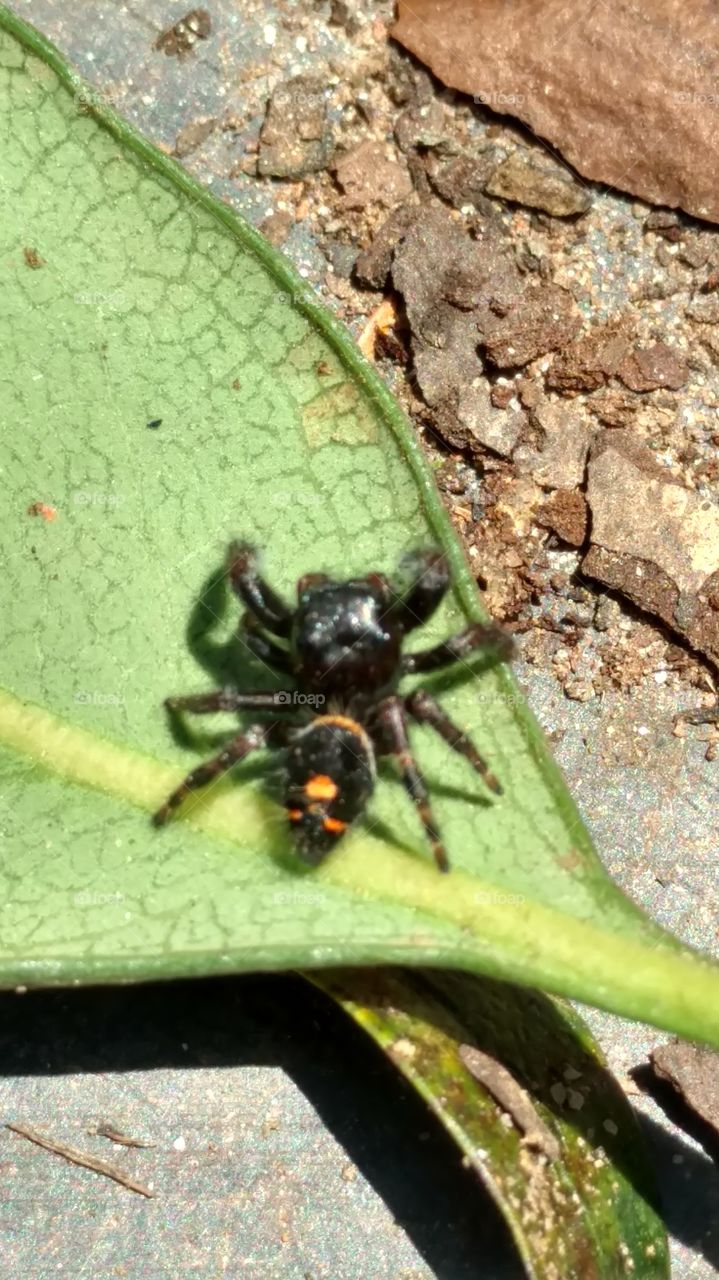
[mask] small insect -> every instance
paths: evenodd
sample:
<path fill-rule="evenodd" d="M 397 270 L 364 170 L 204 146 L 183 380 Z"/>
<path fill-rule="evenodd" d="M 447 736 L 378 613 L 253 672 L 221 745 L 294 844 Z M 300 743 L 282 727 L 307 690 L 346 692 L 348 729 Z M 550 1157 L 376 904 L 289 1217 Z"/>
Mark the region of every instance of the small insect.
<path fill-rule="evenodd" d="M 449 861 L 431 809 L 427 785 L 413 757 L 408 738 L 408 719 L 429 725 L 449 746 L 467 760 L 491 791 L 501 795 L 502 787 L 467 735 L 452 722 L 432 695 L 420 687 L 404 695 L 397 690 L 403 675 L 431 672 L 460 662 L 482 648 L 505 660 L 512 656 L 512 638 L 496 624 L 475 623 L 431 648 L 404 654 L 402 648 L 406 635 L 429 620 L 450 586 L 450 571 L 444 555 L 436 549 L 419 549 L 404 557 L 393 580 L 379 573 L 340 582 L 318 573 L 306 574 L 297 583 L 297 607 L 291 608 L 259 574 L 256 549 L 245 543 L 233 542 L 228 551 L 227 570 L 230 586 L 246 607 L 237 632 L 249 651 L 292 684 L 292 690 L 242 693 L 229 689 L 165 699 L 167 708 L 203 714 L 220 711 L 257 713 L 258 719 L 229 741 L 218 755 L 192 771 L 153 817 L 162 826 L 192 790 L 203 787 L 260 747 L 282 750 L 286 815 L 299 855 L 310 865 L 320 864 L 365 810 L 375 786 L 377 756 L 395 756 L 405 788 L 415 804 L 439 869 L 449 871 Z"/>

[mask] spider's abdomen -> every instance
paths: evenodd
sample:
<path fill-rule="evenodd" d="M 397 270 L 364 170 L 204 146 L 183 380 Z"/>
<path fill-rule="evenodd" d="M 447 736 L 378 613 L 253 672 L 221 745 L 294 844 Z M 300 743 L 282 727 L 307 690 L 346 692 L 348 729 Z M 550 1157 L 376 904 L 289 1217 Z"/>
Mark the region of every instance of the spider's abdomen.
<path fill-rule="evenodd" d="M 304 687 L 324 692 L 328 698 L 357 693 L 370 688 L 375 692 L 392 687 L 399 669 L 402 634 L 400 628 L 388 618 L 388 602 L 381 589 L 365 582 L 330 583 L 314 589 L 301 599 L 293 621 L 291 648 L 295 671 Z"/>
<path fill-rule="evenodd" d="M 294 737 L 287 750 L 285 803 L 298 852 L 308 863 L 317 864 L 329 854 L 354 820 L 362 813 L 373 790 L 375 775 L 375 763 L 372 745 L 362 726 L 348 716 L 319 716 Z"/>

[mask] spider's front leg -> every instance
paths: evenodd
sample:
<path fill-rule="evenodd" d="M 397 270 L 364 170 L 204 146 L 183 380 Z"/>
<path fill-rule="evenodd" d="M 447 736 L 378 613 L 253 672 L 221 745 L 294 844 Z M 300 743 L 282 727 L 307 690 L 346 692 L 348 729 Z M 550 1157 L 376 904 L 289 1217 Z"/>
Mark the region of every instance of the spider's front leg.
<path fill-rule="evenodd" d="M 427 785 L 413 757 L 408 739 L 405 712 L 402 702 L 398 697 L 389 697 L 381 705 L 377 713 L 384 749 L 398 760 L 403 783 L 417 810 L 430 843 L 435 860 L 440 871 L 448 872 L 450 868 L 448 858 L 432 813 Z"/>
<path fill-rule="evenodd" d="M 265 744 L 274 727 L 270 724 L 256 724 L 250 726 L 243 732 L 226 744 L 220 753 L 191 772 L 171 794 L 167 800 L 153 816 L 153 823 L 157 826 L 163 825 L 191 791 L 205 786 L 252 752 Z"/>
<path fill-rule="evenodd" d="M 405 633 L 424 624 L 432 615 L 445 595 L 450 583 L 450 568 L 442 551 L 432 547 L 413 550 L 403 557 L 391 586 L 393 597 L 388 613 L 389 617 L 397 621 Z"/>
<path fill-rule="evenodd" d="M 257 552 L 250 544 L 236 541 L 229 545 L 227 557 L 227 572 L 232 589 L 263 625 L 277 636 L 289 637 L 292 621 L 292 611 L 285 602 L 263 578 L 258 572 L 257 563 Z"/>
<path fill-rule="evenodd" d="M 510 660 L 514 652 L 514 643 L 512 637 L 499 624 L 491 622 L 487 624 L 478 622 L 471 625 L 461 632 L 428 650 L 407 654 L 402 659 L 402 674 L 426 673 L 462 660 L 477 651 L 483 649 L 489 650 L 502 660 Z"/>

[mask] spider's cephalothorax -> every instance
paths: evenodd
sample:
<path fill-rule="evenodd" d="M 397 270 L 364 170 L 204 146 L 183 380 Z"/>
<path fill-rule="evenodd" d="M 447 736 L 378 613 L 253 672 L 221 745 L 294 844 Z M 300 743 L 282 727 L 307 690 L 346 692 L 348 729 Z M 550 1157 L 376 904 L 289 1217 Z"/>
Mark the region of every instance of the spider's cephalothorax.
<path fill-rule="evenodd" d="M 320 863 L 366 806 L 374 786 L 377 755 L 395 755 L 405 786 L 417 808 L 440 870 L 450 867 L 432 815 L 426 784 L 413 758 L 408 741 L 407 718 L 430 725 L 453 749 L 466 758 L 493 792 L 501 793 L 500 785 L 468 737 L 455 726 L 432 695 L 420 688 L 405 696 L 397 691 L 402 675 L 432 671 L 461 661 L 478 649 L 490 649 L 503 659 L 511 656 L 511 638 L 495 624 L 476 623 L 433 648 L 409 654 L 401 652 L 405 635 L 429 619 L 449 587 L 450 575 L 445 557 L 435 549 L 414 551 L 404 558 L 393 581 L 378 573 L 340 583 L 315 573 L 299 579 L 297 608 L 291 609 L 259 575 L 255 550 L 245 543 L 232 543 L 228 555 L 228 578 L 247 610 L 240 621 L 240 637 L 250 652 L 292 683 L 292 690 L 241 694 L 230 689 L 166 700 L 167 707 L 198 712 L 254 711 L 262 716 L 227 744 L 216 757 L 194 770 L 154 816 L 161 825 L 191 790 L 202 787 L 259 746 L 277 747 L 284 751 L 284 801 L 297 850 L 308 863 Z"/>

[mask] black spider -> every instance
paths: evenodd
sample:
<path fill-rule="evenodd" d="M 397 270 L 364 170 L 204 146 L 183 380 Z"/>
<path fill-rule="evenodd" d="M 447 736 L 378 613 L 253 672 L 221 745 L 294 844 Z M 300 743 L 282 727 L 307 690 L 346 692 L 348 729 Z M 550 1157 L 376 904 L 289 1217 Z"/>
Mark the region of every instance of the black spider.
<path fill-rule="evenodd" d="M 421 688 L 403 696 L 396 689 L 404 674 L 428 672 L 458 662 L 477 649 L 490 648 L 501 658 L 511 657 L 512 641 L 498 625 L 477 623 L 428 650 L 403 655 L 403 637 L 430 617 L 449 588 L 450 572 L 443 554 L 434 549 L 414 551 L 402 560 L 395 583 L 378 573 L 340 583 L 320 574 L 308 574 L 298 580 L 298 607 L 292 610 L 259 575 L 255 550 L 244 542 L 230 544 L 227 567 L 230 584 L 248 610 L 241 619 L 242 637 L 248 648 L 274 670 L 292 679 L 294 691 L 239 693 L 230 689 L 167 699 L 165 706 L 204 714 L 220 710 L 271 713 L 274 718 L 258 720 L 230 741 L 217 756 L 192 771 L 152 819 L 162 825 L 190 791 L 203 786 L 260 746 L 283 748 L 285 753 L 285 805 L 299 854 L 310 864 L 320 863 L 364 809 L 374 788 L 377 755 L 395 755 L 406 788 L 417 808 L 440 871 L 449 870 L 448 859 L 432 815 L 426 784 L 413 758 L 408 741 L 406 716 L 431 726 L 453 749 L 466 758 L 491 790 L 501 795 L 501 786 L 468 737 L 452 723 L 435 699 Z"/>

